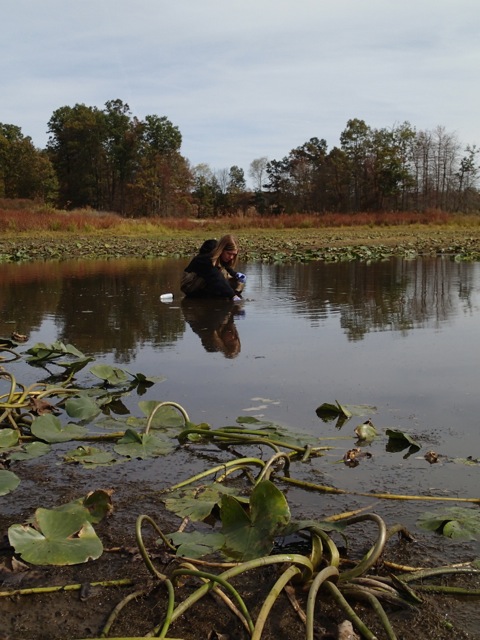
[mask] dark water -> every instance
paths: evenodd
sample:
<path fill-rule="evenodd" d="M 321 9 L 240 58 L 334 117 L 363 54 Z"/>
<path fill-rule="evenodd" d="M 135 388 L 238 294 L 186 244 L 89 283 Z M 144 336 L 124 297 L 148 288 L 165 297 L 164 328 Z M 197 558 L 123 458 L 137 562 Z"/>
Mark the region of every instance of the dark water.
<path fill-rule="evenodd" d="M 249 264 L 244 267 L 248 277 L 245 301 L 236 306 L 219 302 L 190 302 L 183 300 L 177 284 L 185 261 L 168 260 L 0 265 L 0 335 L 9 336 L 14 329 L 29 336 L 28 345 L 60 339 L 106 363 L 112 363 L 149 376 L 165 375 L 167 379 L 151 388 L 142 399 L 170 400 L 183 404 L 193 422 L 209 422 L 214 428 L 234 424 L 237 416 L 258 416 L 319 437 L 335 448 L 328 456 L 312 460 L 301 473 L 313 482 L 332 485 L 352 491 L 479 497 L 479 466 L 460 464 L 456 458 L 480 458 L 480 367 L 480 264 L 456 263 L 447 259 L 393 260 L 377 263 L 314 264 L 289 266 Z M 292 497 L 305 512 L 331 512 L 368 504 L 364 497 L 327 498 L 319 494 L 304 494 L 290 489 Z M 355 427 L 369 417 L 381 435 L 366 450 L 374 455 L 352 470 L 341 462 L 345 452 L 356 445 Z M 361 418 L 353 417 L 339 429 L 336 421 L 322 422 L 315 412 L 320 404 L 337 400 L 342 404 L 369 404 L 378 409 Z M 418 513 L 445 505 L 435 503 L 382 501 L 372 504 L 390 520 L 401 520 L 414 529 Z M 387 451 L 386 428 L 405 430 L 423 446 L 417 453 Z M 441 455 L 440 462 L 430 466 L 423 457 L 430 448 Z M 16 375 L 21 379 L 38 376 L 38 371 L 26 367 Z M 168 291 L 175 295 L 172 303 L 162 303 L 158 297 Z M 139 398 L 130 398 L 132 412 Z"/>

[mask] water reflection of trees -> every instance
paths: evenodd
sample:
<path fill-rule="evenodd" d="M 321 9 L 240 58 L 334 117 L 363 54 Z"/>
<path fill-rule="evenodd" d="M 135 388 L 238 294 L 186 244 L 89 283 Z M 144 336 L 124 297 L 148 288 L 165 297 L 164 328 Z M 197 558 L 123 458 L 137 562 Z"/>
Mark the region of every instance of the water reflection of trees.
<path fill-rule="evenodd" d="M 62 263 L 33 263 L 22 265 L 0 265 L 0 335 L 6 335 L 13 330 L 27 334 L 40 329 L 46 317 L 54 322 L 58 332 L 58 339 L 71 343 L 88 354 L 102 355 L 113 352 L 116 361 L 126 363 L 132 359 L 138 349 L 147 343 L 158 349 L 170 348 L 184 332 L 188 323 L 195 332 L 199 325 L 212 329 L 209 335 L 198 333 L 202 341 L 219 337 L 219 331 L 225 328 L 225 337 L 235 337 L 236 328 L 214 313 L 207 323 L 208 315 L 197 318 L 178 303 L 178 282 L 183 263 L 175 260 L 114 260 Z M 321 262 L 293 265 L 252 265 L 246 270 L 257 278 L 256 286 L 265 291 L 275 290 L 275 296 L 293 298 L 297 303 L 288 307 L 288 312 L 306 314 L 313 325 L 320 325 L 328 316 L 338 316 L 340 324 L 350 340 L 361 340 L 368 332 L 387 330 L 406 332 L 413 328 L 438 325 L 460 311 L 470 312 L 479 265 L 457 263 L 445 257 L 413 260 L 396 259 L 368 264 L 357 262 L 326 264 Z M 172 290 L 176 296 L 172 305 L 162 304 L 159 300 L 160 293 Z M 218 319 L 218 327 L 212 327 Z"/>
<path fill-rule="evenodd" d="M 368 332 L 387 330 L 406 332 L 411 329 L 439 325 L 458 311 L 460 305 L 465 311 L 471 308 L 471 297 L 474 287 L 474 270 L 470 264 L 458 263 L 446 257 L 409 260 L 393 259 L 375 263 L 351 262 L 330 264 L 320 263 L 292 267 L 276 266 L 272 286 L 291 289 L 303 302 L 298 312 L 304 313 L 307 307 L 310 320 L 315 323 L 333 312 L 340 315 L 340 324 L 350 340 L 361 340 Z"/>
<path fill-rule="evenodd" d="M 174 344 L 185 329 L 185 323 L 179 308 L 170 308 L 160 303 L 159 294 L 166 290 L 172 290 L 179 280 L 178 265 L 169 261 L 169 267 L 159 268 L 158 262 L 124 260 L 107 262 L 50 263 L 31 265 L 17 265 L 16 270 L 3 271 L 3 278 L 0 284 L 0 312 L 3 320 L 8 319 L 15 323 L 15 327 L 28 334 L 40 328 L 43 320 L 47 316 L 53 319 L 58 330 L 58 339 L 72 344 L 86 353 L 100 355 L 113 352 L 116 361 L 126 363 L 132 358 L 139 347 L 148 342 L 156 346 L 166 346 Z"/>

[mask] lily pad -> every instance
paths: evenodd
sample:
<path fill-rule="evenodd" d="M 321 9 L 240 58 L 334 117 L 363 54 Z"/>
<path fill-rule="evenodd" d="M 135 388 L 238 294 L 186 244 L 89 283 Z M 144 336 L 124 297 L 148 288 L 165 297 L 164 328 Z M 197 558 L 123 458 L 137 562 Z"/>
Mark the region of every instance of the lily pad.
<path fill-rule="evenodd" d="M 429 531 L 434 531 L 452 539 L 477 539 L 480 534 L 480 513 L 477 508 L 450 507 L 432 512 L 427 512 L 420 517 L 417 522 L 418 526 Z"/>
<path fill-rule="evenodd" d="M 84 436 L 87 432 L 86 427 L 70 423 L 63 426 L 59 419 L 55 416 L 49 414 L 43 415 L 35 419 L 32 423 L 31 430 L 33 435 L 41 440 L 50 443 L 55 443 L 66 442 L 75 438 Z"/>
<path fill-rule="evenodd" d="M 252 492 L 250 499 L 249 509 L 245 510 L 241 502 L 232 496 L 226 495 L 222 497 L 221 508 L 222 532 L 225 537 L 225 543 L 222 550 L 225 555 L 238 561 L 245 561 L 269 554 L 273 548 L 275 537 L 281 534 L 290 519 L 290 510 L 284 495 L 272 482 L 267 480 L 259 483 Z"/>
<path fill-rule="evenodd" d="M 0 449 L 6 448 L 10 448 L 17 445 L 19 437 L 18 435 L 18 431 L 14 429 L 4 428 L 0 430 Z"/>
<path fill-rule="evenodd" d="M 183 428 L 185 425 L 185 420 L 182 414 L 176 408 L 171 405 L 164 405 L 155 411 L 150 426 L 153 428 L 158 428 L 162 427 L 167 428 Z M 159 401 L 140 401 L 138 405 L 142 412 L 148 417 L 161 402 Z"/>
<path fill-rule="evenodd" d="M 0 469 L 0 496 L 5 495 L 16 489 L 20 482 L 20 480 L 17 475 L 10 471 L 6 470 Z"/>
<path fill-rule="evenodd" d="M 128 373 L 124 370 L 117 367 L 113 367 L 109 365 L 101 364 L 91 366 L 90 371 L 94 375 L 102 380 L 106 384 L 113 386 L 123 385 L 128 382 L 129 378 Z"/>
<path fill-rule="evenodd" d="M 389 452 L 398 452 L 403 450 L 408 447 L 410 447 L 410 454 L 417 451 L 421 448 L 421 445 L 409 435 L 403 431 L 391 429 L 387 429 L 386 434 L 389 440 L 385 449 Z"/>
<path fill-rule="evenodd" d="M 179 556 L 193 558 L 200 558 L 204 556 L 209 555 L 218 551 L 223 547 L 225 540 L 223 534 L 216 532 L 208 532 L 194 531 L 192 532 L 178 532 L 168 535 L 171 541 L 177 548 L 176 555 Z"/>
<path fill-rule="evenodd" d="M 166 438 L 154 433 L 140 434 L 131 429 L 127 429 L 124 436 L 118 440 L 118 443 L 114 446 L 114 450 L 121 455 L 133 458 L 145 459 L 147 458 L 165 455 L 171 452 L 175 447 L 174 441 Z"/>
<path fill-rule="evenodd" d="M 51 451 L 50 445 L 44 442 L 38 441 L 34 441 L 29 443 L 24 444 L 19 450 L 15 451 L 9 456 L 10 460 L 14 461 L 18 461 L 34 459 L 45 455 Z"/>
<path fill-rule="evenodd" d="M 67 413 L 70 417 L 85 421 L 90 421 L 99 414 L 101 410 L 97 403 L 88 395 L 84 394 L 80 394 L 77 396 L 68 398 L 65 403 L 65 408 Z"/>
<path fill-rule="evenodd" d="M 219 483 L 214 483 L 205 487 L 198 487 L 192 488 L 186 491 L 178 490 L 170 494 L 168 499 L 165 500 L 165 508 L 182 518 L 188 517 L 191 521 L 202 521 L 210 515 L 215 506 L 219 505 L 223 495 L 238 493 L 235 489 Z"/>
<path fill-rule="evenodd" d="M 360 441 L 371 442 L 378 434 L 378 432 L 373 424 L 369 419 L 367 421 L 357 426 L 354 431 Z"/>
<path fill-rule="evenodd" d="M 124 461 L 125 459 L 120 460 L 113 453 L 106 450 L 88 446 L 79 446 L 74 450 L 67 452 L 64 456 L 64 461 L 68 463 L 79 463 L 88 468 L 94 468 L 98 466 L 111 466 Z"/>
<path fill-rule="evenodd" d="M 9 527 L 8 534 L 9 542 L 24 561 L 37 565 L 71 565 L 84 563 L 91 559 L 97 559 L 103 553 L 103 546 L 89 521 L 85 517 L 85 513 L 77 509 L 71 512 L 38 508 L 35 513 L 35 526 L 15 524 Z"/>

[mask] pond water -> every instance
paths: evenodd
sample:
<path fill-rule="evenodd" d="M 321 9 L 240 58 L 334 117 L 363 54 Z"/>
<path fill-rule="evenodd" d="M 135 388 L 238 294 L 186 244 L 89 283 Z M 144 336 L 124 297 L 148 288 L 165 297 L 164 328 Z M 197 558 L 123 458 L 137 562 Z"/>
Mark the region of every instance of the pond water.
<path fill-rule="evenodd" d="M 141 399 L 170 400 L 183 405 L 194 423 L 207 422 L 214 428 L 234 424 L 239 416 L 252 416 L 287 426 L 291 431 L 312 434 L 334 448 L 324 457 L 312 459 L 302 472 L 304 478 L 350 491 L 479 498 L 479 466 L 463 464 L 460 459 L 480 458 L 479 416 L 480 308 L 480 263 L 454 263 L 446 258 L 410 260 L 396 259 L 371 264 L 361 263 L 275 265 L 243 264 L 248 279 L 243 303 L 236 305 L 215 301 L 190 301 L 182 299 L 178 284 L 185 261 L 170 259 L 0 265 L 0 335 L 8 336 L 15 330 L 30 337 L 25 346 L 58 340 L 70 343 L 99 362 L 114 364 L 150 376 L 166 376 L 166 380 L 148 389 Z M 326 496 L 289 489 L 292 498 L 303 513 L 329 513 L 373 503 L 364 497 Z M 379 501 L 373 507 L 391 522 L 400 520 L 413 530 L 418 513 L 458 503 Z M 380 435 L 363 450 L 372 454 L 353 469 L 342 463 L 345 452 L 356 446 L 355 427 L 370 418 Z M 336 420 L 322 421 L 315 412 L 321 403 L 376 406 L 362 417 L 353 417 L 340 426 Z M 389 451 L 386 430 L 401 430 L 420 442 L 420 451 Z M 40 378 L 38 370 L 15 362 L 17 378 L 27 382 Z M 440 454 L 439 463 L 429 464 L 423 457 L 430 449 Z M 476 543 L 457 547 L 460 555 L 477 553 Z M 132 412 L 138 415 L 137 396 L 126 400 Z M 159 296 L 170 291 L 174 301 L 163 304 Z"/>

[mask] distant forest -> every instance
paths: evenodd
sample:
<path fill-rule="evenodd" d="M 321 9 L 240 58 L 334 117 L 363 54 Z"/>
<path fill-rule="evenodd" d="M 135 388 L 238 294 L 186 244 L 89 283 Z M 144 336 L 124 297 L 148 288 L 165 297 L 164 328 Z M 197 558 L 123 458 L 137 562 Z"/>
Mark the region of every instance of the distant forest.
<path fill-rule="evenodd" d="M 347 213 L 385 211 L 424 211 L 436 209 L 452 212 L 480 212 L 478 149 L 473 145 L 462 146 L 456 136 L 440 126 L 431 131 L 418 131 L 407 122 L 387 128 L 374 129 L 358 118 L 349 120 L 340 135 L 340 146 L 328 150 L 326 140 L 313 137 L 281 159 L 259 158 L 252 160 L 248 172 L 253 187 L 248 189 L 243 169 L 237 166 L 213 171 L 208 164 L 191 165 L 181 153 L 182 134 L 166 116 L 148 115 L 142 120 L 132 115 L 129 105 L 117 99 L 106 102 L 103 109 L 79 104 L 57 108 L 48 123 L 49 140 L 45 149 L 37 149 L 17 125 L 0 123 L 0 198 L 29 198 L 63 209 L 89 208 L 117 213 L 129 217 L 192 217 L 204 218 L 228 215 L 295 213 L 321 214 L 327 212 Z"/>

